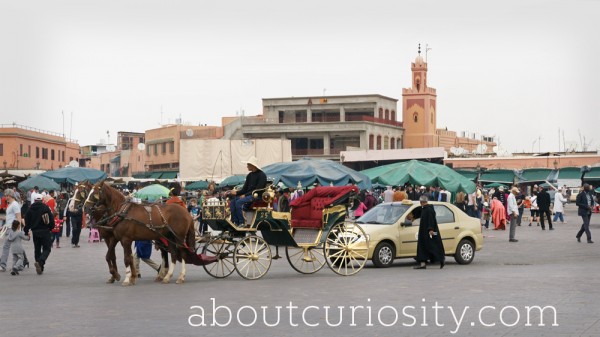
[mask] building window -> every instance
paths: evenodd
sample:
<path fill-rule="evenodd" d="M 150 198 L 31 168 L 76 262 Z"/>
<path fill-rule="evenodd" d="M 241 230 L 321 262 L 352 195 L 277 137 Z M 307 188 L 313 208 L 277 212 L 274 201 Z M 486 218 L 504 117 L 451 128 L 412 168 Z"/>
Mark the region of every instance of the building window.
<path fill-rule="evenodd" d="M 383 149 L 389 149 L 389 137 L 385 136 L 387 137 L 384 137 Z"/>
<path fill-rule="evenodd" d="M 42 159 L 48 159 L 48 149 L 44 148 L 42 148 Z"/>
<path fill-rule="evenodd" d="M 55 159 L 55 151 L 53 148 L 51 151 L 51 160 L 54 161 Z"/>
<path fill-rule="evenodd" d="M 38 147 L 36 147 L 36 159 L 39 159 L 40 157 L 40 148 Z"/>
<path fill-rule="evenodd" d="M 23 156 L 23 144 L 20 144 L 19 155 L 19 156 Z"/>
<path fill-rule="evenodd" d="M 154 155 L 158 155 L 158 144 L 154 144 L 153 146 L 154 150 L 153 153 Z"/>
<path fill-rule="evenodd" d="M 382 138 L 379 134 L 377 137 L 377 148 L 375 149 L 380 150 L 382 149 Z"/>
<path fill-rule="evenodd" d="M 65 151 L 61 151 L 62 153 L 62 157 L 61 161 L 64 162 L 65 160 Z"/>
<path fill-rule="evenodd" d="M 174 147 L 174 141 L 171 141 L 169 144 L 170 149 L 170 153 L 174 153 L 175 152 Z"/>
<path fill-rule="evenodd" d="M 368 145 L 370 150 L 373 150 L 374 148 L 374 135 L 370 134 L 372 135 L 369 135 L 369 143 Z"/>
<path fill-rule="evenodd" d="M 413 115 L 413 120 L 416 124 L 418 121 L 418 114 L 416 111 Z"/>
<path fill-rule="evenodd" d="M 0 144 L 0 156 L 3 156 L 3 144 Z"/>
<path fill-rule="evenodd" d="M 151 155 L 150 146 L 149 144 L 147 147 L 146 145 L 146 155 L 149 156 Z"/>
<path fill-rule="evenodd" d="M 31 157 L 31 145 L 28 145 L 28 148 L 27 157 Z"/>
<path fill-rule="evenodd" d="M 384 118 L 385 120 L 389 120 L 389 111 L 387 108 L 385 111 L 385 116 Z"/>
<path fill-rule="evenodd" d="M 390 138 L 390 149 L 395 149 L 395 138 L 391 137 L 393 138 Z"/>
<path fill-rule="evenodd" d="M 396 113 L 393 109 L 391 112 L 391 119 L 392 121 L 396 121 Z"/>
<path fill-rule="evenodd" d="M 162 143 L 162 154 L 166 154 L 166 151 L 167 143 L 165 142 L 166 143 Z"/>

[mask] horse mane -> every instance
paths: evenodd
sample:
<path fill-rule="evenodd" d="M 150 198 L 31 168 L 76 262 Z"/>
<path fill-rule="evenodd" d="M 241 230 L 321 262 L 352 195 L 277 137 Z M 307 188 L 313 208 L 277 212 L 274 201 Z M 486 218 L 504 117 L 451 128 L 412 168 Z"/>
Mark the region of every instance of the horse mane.
<path fill-rule="evenodd" d="M 102 195 L 105 200 L 105 206 L 114 212 L 116 212 L 125 201 L 126 197 L 119 191 L 111 186 L 107 184 L 103 181 L 101 181 L 99 187 Z"/>

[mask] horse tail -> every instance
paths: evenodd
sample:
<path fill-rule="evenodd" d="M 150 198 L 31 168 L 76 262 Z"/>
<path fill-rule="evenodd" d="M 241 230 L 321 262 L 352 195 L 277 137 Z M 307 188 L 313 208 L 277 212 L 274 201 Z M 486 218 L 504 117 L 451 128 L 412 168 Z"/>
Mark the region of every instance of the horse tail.
<path fill-rule="evenodd" d="M 190 215 L 188 223 L 188 229 L 186 235 L 186 243 L 188 247 L 187 252 L 187 254 L 192 255 L 194 256 L 190 258 L 192 258 L 197 257 L 195 253 L 195 246 L 196 242 L 195 231 L 193 220 Z"/>

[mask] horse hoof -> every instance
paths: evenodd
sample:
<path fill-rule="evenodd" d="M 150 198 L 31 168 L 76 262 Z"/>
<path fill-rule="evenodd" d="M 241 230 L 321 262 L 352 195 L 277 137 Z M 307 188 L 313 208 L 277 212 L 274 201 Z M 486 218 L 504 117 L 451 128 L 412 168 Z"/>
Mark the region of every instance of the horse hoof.
<path fill-rule="evenodd" d="M 179 278 L 176 282 L 176 284 L 183 284 L 185 281 L 186 280 L 180 279 Z"/>
<path fill-rule="evenodd" d="M 171 281 L 167 279 L 163 279 L 162 282 L 164 284 L 169 284 L 170 282 Z"/>
<path fill-rule="evenodd" d="M 156 277 L 154 281 L 155 282 L 160 282 L 164 279 L 161 277 Z"/>
<path fill-rule="evenodd" d="M 111 284 L 115 282 L 115 278 L 113 277 L 109 278 L 106 282 L 106 284 Z"/>
<path fill-rule="evenodd" d="M 125 287 L 133 285 L 129 282 L 123 282 L 122 285 L 124 287 Z"/>
<path fill-rule="evenodd" d="M 117 282 L 120 281 L 121 277 L 120 274 L 116 274 L 116 276 L 114 277 Z"/>

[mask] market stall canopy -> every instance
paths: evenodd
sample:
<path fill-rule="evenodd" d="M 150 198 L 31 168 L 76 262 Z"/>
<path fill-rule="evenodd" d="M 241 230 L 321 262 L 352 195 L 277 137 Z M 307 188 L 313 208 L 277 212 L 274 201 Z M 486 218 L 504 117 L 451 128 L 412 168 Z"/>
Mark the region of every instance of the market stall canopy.
<path fill-rule="evenodd" d="M 556 170 L 545 168 L 533 168 L 531 169 L 524 169 L 520 171 L 519 182 L 521 184 L 542 183 L 547 182 L 556 182 L 558 177 L 558 170 Z"/>
<path fill-rule="evenodd" d="M 37 175 L 24 180 L 17 185 L 20 190 L 27 191 L 37 186 L 41 190 L 60 190 L 60 185 L 53 180 L 45 177 L 41 175 Z"/>
<path fill-rule="evenodd" d="M 234 175 L 227 177 L 221 181 L 218 185 L 220 187 L 233 187 L 241 184 L 243 185 L 245 181 L 246 175 Z"/>
<path fill-rule="evenodd" d="M 48 171 L 40 175 L 42 175 L 53 180 L 58 183 L 69 183 L 73 184 L 87 180 L 91 182 L 91 183 L 95 183 L 106 178 L 107 174 L 102 171 L 90 168 L 80 167 L 65 167 L 60 169 L 52 171 Z"/>
<path fill-rule="evenodd" d="M 141 189 L 134 193 L 134 197 L 152 202 L 158 200 L 162 198 L 168 198 L 170 190 L 162 185 L 158 184 L 154 184 L 145 187 Z"/>
<path fill-rule="evenodd" d="M 269 179 L 272 179 L 275 185 L 281 182 L 287 186 L 297 186 L 299 181 L 303 187 L 308 187 L 318 181 L 322 186 L 344 186 L 354 182 L 360 189 L 371 189 L 371 182 L 369 178 L 363 174 L 336 162 L 329 160 L 304 158 L 297 161 L 281 163 L 275 163 L 264 167 L 263 170 Z"/>
<path fill-rule="evenodd" d="M 195 190 L 204 190 L 208 189 L 209 183 L 209 182 L 205 180 L 200 180 L 202 181 L 198 181 L 188 184 L 186 184 L 185 189 L 186 190 L 194 191 Z"/>
<path fill-rule="evenodd" d="M 582 175 L 581 168 L 579 167 L 565 167 L 560 169 L 558 173 L 558 179 L 563 180 L 580 180 Z"/>
<path fill-rule="evenodd" d="M 512 170 L 500 169 L 495 170 L 488 170 L 482 173 L 479 181 L 483 183 L 491 183 L 495 182 L 502 183 L 508 185 L 512 185 L 515 180 L 515 172 Z"/>
<path fill-rule="evenodd" d="M 360 172 L 370 177 L 372 183 L 384 185 L 397 186 L 401 186 L 408 182 L 414 185 L 435 186 L 439 186 L 453 193 L 460 191 L 471 193 L 475 191 L 476 186 L 473 182 L 446 166 L 438 164 L 424 162 L 415 160 L 411 160 L 368 169 Z"/>

